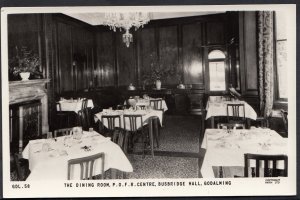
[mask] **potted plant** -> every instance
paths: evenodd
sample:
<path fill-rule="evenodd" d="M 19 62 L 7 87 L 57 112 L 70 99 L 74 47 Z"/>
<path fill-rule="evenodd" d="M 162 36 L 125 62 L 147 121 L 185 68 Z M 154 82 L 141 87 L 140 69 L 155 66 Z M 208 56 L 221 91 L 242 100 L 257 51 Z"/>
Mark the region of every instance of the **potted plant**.
<path fill-rule="evenodd" d="M 152 61 L 150 65 L 150 73 L 144 74 L 143 78 L 144 80 L 143 84 L 143 88 L 145 88 L 145 84 L 149 83 L 154 83 L 157 90 L 160 90 L 161 88 L 161 84 L 162 84 L 161 80 L 166 78 L 175 74 L 175 69 L 174 67 L 166 66 L 168 65 L 163 63 L 160 61 L 164 59 L 158 59 L 157 56 L 153 56 L 153 54 L 150 54 L 150 57 Z"/>
<path fill-rule="evenodd" d="M 33 53 L 33 52 L 26 47 L 21 47 L 20 50 L 17 46 L 15 49 L 15 55 L 10 59 L 9 60 L 9 68 L 10 74 L 12 74 L 15 78 L 19 75 L 21 76 L 22 80 L 28 80 L 30 76 L 30 75 L 37 76 L 41 76 L 41 73 L 39 69 L 40 64 L 40 60 L 38 55 Z"/>

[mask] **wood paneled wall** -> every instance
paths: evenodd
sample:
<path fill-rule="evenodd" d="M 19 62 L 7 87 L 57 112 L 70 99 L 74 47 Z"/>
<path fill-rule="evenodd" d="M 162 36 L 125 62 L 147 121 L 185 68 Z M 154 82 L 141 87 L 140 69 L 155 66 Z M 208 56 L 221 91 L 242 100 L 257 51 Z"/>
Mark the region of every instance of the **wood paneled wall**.
<path fill-rule="evenodd" d="M 241 78 L 241 91 L 243 95 L 253 98 L 257 98 L 257 73 L 255 36 L 255 12 L 241 12 L 239 13 L 228 13 L 212 15 L 158 20 L 154 20 L 137 31 L 131 30 L 133 41 L 128 49 L 122 41 L 122 32 L 114 32 L 103 26 L 95 27 L 61 14 L 38 14 L 16 15 L 9 16 L 9 51 L 16 45 L 24 44 L 37 51 L 41 54 L 44 77 L 51 79 L 50 85 L 53 99 L 57 98 L 62 93 L 70 91 L 82 91 L 91 87 L 96 88 L 116 87 L 124 88 L 130 84 L 141 87 L 144 80 L 143 75 L 150 73 L 151 64 L 155 55 L 159 58 L 164 67 L 172 68 L 177 73 L 170 77 L 164 77 L 162 81 L 163 87 L 174 88 L 179 83 L 178 75 L 184 84 L 191 84 L 194 89 L 198 90 L 197 94 L 208 92 L 205 88 L 208 83 L 205 74 L 205 69 L 207 50 L 216 48 L 223 48 L 228 56 L 228 66 L 230 75 L 228 81 L 238 88 L 237 76 Z M 238 64 L 241 70 L 236 70 Z"/>
<path fill-rule="evenodd" d="M 143 28 L 136 31 L 132 30 L 133 38 L 133 42 L 128 49 L 122 41 L 122 36 L 123 32 L 113 32 L 102 26 L 98 26 L 96 35 L 97 45 L 97 52 L 107 49 L 109 52 L 112 51 L 112 55 L 105 55 L 111 59 L 103 61 L 101 59 L 101 55 L 97 54 L 97 66 L 96 70 L 98 86 L 112 85 L 114 82 L 116 87 L 124 87 L 132 83 L 136 86 L 142 86 L 144 80 L 144 76 L 150 73 L 151 69 L 151 65 L 157 57 L 164 68 L 172 69 L 173 75 L 163 78 L 162 83 L 164 87 L 173 87 L 179 84 L 180 80 L 185 84 L 191 84 L 198 89 L 204 89 L 205 80 L 204 79 L 205 64 L 204 59 L 204 47 L 219 46 L 226 50 L 228 39 L 228 32 L 225 28 L 227 21 L 227 14 L 219 14 L 217 15 L 192 17 L 163 20 L 156 20 L 152 21 Z M 110 70 L 106 69 L 108 65 Z M 115 76 L 111 75 L 115 72 Z M 102 81 L 104 78 L 105 82 Z"/>

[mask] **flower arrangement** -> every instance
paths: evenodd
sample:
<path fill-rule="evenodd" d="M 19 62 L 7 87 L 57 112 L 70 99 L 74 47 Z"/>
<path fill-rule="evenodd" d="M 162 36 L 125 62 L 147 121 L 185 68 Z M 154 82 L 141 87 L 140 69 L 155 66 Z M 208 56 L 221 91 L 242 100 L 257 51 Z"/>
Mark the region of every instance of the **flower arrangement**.
<path fill-rule="evenodd" d="M 38 55 L 33 53 L 33 52 L 26 47 L 21 47 L 20 49 L 17 47 L 15 47 L 15 55 L 10 59 L 9 60 L 9 67 L 10 73 L 11 73 L 15 76 L 16 76 L 23 72 L 29 72 L 34 75 L 41 75 L 41 73 L 39 70 L 40 63 L 40 59 Z"/>
<path fill-rule="evenodd" d="M 172 76 L 176 74 L 176 67 L 172 66 L 174 67 L 169 66 L 165 63 L 162 62 L 163 59 L 158 59 L 158 57 L 153 54 L 150 54 L 151 61 L 150 68 L 150 73 L 144 74 L 143 76 L 144 84 L 149 83 L 153 83 L 158 80 L 164 79 L 168 77 Z"/>

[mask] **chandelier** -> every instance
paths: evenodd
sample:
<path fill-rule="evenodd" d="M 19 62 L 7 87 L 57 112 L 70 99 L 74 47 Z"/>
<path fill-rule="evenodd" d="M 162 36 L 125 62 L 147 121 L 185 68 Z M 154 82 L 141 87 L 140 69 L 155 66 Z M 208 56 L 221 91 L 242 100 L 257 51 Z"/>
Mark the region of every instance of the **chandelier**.
<path fill-rule="evenodd" d="M 113 30 L 115 33 L 118 28 L 119 28 L 121 32 L 122 28 L 126 31 L 123 35 L 123 41 L 126 45 L 128 47 L 133 40 L 133 36 L 132 35 L 129 31 L 131 27 L 134 27 L 135 29 L 136 30 L 149 22 L 151 18 L 151 14 L 150 13 L 136 12 L 130 12 L 126 13 L 105 13 L 104 21 L 103 24 L 110 27 L 110 30 Z"/>

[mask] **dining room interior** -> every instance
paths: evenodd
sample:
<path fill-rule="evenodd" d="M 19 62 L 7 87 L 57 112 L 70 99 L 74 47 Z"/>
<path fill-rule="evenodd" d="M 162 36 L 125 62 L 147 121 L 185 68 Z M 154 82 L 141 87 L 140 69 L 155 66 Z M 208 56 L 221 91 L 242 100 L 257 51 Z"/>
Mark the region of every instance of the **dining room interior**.
<path fill-rule="evenodd" d="M 288 176 L 288 115 L 287 40 L 285 12 L 270 11 L 209 11 L 187 12 L 90 12 L 11 14 L 7 16 L 9 97 L 9 132 L 2 134 L 9 134 L 10 162 L 10 176 L 12 181 L 60 180 L 79 179 L 141 179 L 164 178 L 205 178 L 268 177 Z M 81 169 L 82 163 L 90 163 Z"/>

